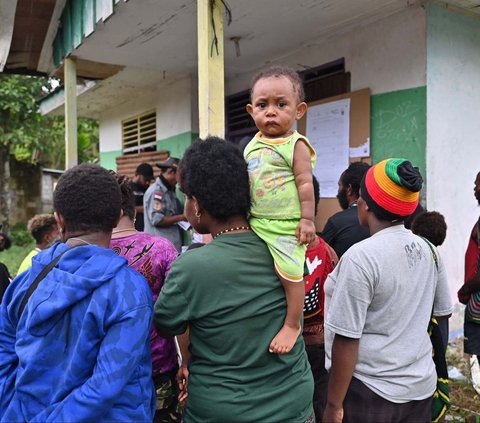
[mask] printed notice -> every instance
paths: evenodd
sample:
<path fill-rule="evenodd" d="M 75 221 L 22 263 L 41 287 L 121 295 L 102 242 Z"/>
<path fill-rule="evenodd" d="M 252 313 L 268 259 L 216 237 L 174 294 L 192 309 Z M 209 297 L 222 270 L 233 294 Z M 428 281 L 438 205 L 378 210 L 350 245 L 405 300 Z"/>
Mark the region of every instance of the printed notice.
<path fill-rule="evenodd" d="M 311 107 L 307 110 L 306 125 L 306 135 L 317 153 L 317 161 L 313 172 L 320 184 L 320 195 L 324 198 L 332 198 L 336 197 L 338 190 L 338 181 L 341 174 L 348 166 L 349 162 L 349 141 L 350 99 L 343 99 L 337 101 L 316 105 Z"/>

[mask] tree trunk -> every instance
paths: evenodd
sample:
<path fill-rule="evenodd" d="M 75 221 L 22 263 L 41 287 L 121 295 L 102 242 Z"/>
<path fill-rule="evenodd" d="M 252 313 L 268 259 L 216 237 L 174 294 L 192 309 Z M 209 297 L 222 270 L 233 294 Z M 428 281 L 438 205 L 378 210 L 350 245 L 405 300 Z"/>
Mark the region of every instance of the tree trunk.
<path fill-rule="evenodd" d="M 5 224 L 8 220 L 11 202 L 10 189 L 10 176 L 9 155 L 9 151 L 4 147 L 0 145 L 0 224 Z"/>

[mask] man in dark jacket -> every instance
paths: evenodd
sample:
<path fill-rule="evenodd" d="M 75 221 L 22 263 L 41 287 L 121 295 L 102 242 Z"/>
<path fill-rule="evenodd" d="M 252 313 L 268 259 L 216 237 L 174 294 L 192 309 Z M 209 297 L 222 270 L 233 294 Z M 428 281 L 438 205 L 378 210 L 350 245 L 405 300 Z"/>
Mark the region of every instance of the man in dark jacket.
<path fill-rule="evenodd" d="M 354 244 L 368 237 L 369 237 L 368 228 L 361 226 L 358 220 L 357 213 L 357 202 L 359 195 L 360 183 L 364 175 L 370 166 L 366 163 L 360 162 L 353 162 L 342 174 L 338 182 L 339 188 L 337 198 L 343 210 L 335 214 L 329 218 L 321 235 L 324 240 L 334 249 L 339 258 Z"/>

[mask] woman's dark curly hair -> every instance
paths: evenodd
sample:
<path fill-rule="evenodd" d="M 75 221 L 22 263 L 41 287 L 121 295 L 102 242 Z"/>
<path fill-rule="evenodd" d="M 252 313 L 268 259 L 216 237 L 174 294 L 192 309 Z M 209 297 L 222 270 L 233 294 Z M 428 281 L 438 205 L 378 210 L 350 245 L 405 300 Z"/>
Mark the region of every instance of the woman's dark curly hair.
<path fill-rule="evenodd" d="M 204 140 L 198 140 L 187 149 L 180 163 L 179 170 L 180 188 L 188 198 L 195 196 L 202 207 L 212 216 L 222 221 L 236 215 L 247 217 L 251 203 L 250 197 L 249 178 L 247 170 L 247 165 L 240 151 L 233 145 L 218 137 L 209 137 Z"/>
<path fill-rule="evenodd" d="M 128 216 L 130 219 L 134 220 L 135 216 L 135 196 L 131 187 L 131 179 L 127 176 L 115 173 L 114 171 L 109 171 L 116 179 L 121 191 L 122 200 L 121 204 L 121 208 L 124 215 Z"/>
<path fill-rule="evenodd" d="M 67 232 L 80 232 L 90 233 L 99 231 L 109 232 L 116 226 L 121 210 L 121 195 L 120 188 L 116 180 L 106 169 L 94 164 L 81 164 L 66 171 L 61 177 L 54 192 L 54 207 L 57 213 L 63 217 Z"/>

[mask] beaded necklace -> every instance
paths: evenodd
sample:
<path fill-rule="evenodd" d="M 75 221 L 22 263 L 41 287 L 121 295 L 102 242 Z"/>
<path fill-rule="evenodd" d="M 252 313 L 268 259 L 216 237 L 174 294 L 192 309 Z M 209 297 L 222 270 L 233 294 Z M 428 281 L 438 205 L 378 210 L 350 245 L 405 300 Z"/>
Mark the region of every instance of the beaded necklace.
<path fill-rule="evenodd" d="M 236 227 L 225 229 L 219 232 L 215 235 L 214 234 L 213 239 L 215 239 L 219 236 L 223 234 L 235 231 L 244 230 L 249 230 L 251 229 L 250 226 L 238 226 L 240 227 Z"/>

